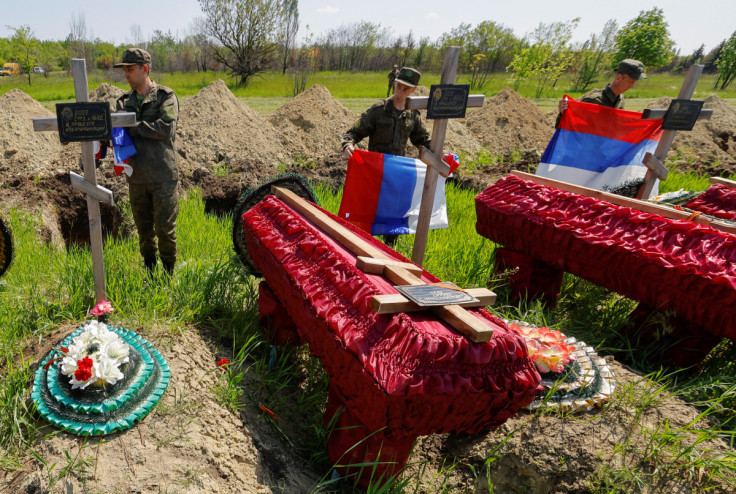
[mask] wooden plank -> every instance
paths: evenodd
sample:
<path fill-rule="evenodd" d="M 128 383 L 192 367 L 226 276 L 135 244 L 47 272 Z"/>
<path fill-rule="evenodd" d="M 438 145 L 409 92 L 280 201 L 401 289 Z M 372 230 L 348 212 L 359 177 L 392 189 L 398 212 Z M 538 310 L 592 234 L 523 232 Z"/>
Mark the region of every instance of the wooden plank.
<path fill-rule="evenodd" d="M 474 342 L 487 342 L 492 338 L 494 330 L 485 320 L 480 319 L 473 314 L 467 311 L 462 307 L 455 305 L 433 308 L 433 311 L 441 317 L 445 321 L 454 327 L 455 329 Z"/>
<path fill-rule="evenodd" d="M 70 177 L 71 185 L 83 191 L 84 193 L 89 195 L 100 201 L 104 202 L 111 205 L 114 205 L 113 195 L 110 190 L 87 181 L 81 176 L 70 170 Z"/>
<path fill-rule="evenodd" d="M 432 210 L 438 179 L 438 171 L 433 167 L 428 167 L 425 178 L 420 207 L 419 215 L 412 253 L 412 261 L 418 265 L 422 265 L 428 237 Z M 440 84 L 452 84 L 455 80 L 460 51 L 460 46 L 448 46 L 443 57 L 443 66 Z M 436 155 L 442 156 L 448 123 L 448 119 L 435 119 L 431 136 L 430 151 Z"/>
<path fill-rule="evenodd" d="M 669 109 L 644 109 L 642 112 L 642 119 L 663 119 Z M 712 117 L 713 113 L 713 109 L 702 109 L 697 118 L 697 120 L 708 120 Z"/>
<path fill-rule="evenodd" d="M 390 265 L 404 268 L 416 276 L 421 276 L 423 272 L 422 268 L 413 264 L 394 260 L 385 260 L 362 256 L 358 256 L 356 263 L 356 266 L 364 272 L 374 274 L 383 274 L 385 266 Z"/>
<path fill-rule="evenodd" d="M 105 276 L 101 224 L 102 222 L 99 201 L 91 195 L 87 195 L 88 216 L 90 231 L 90 249 L 92 254 L 95 295 L 97 303 L 106 300 L 105 287 Z M 85 59 L 72 59 L 72 72 L 74 80 L 76 102 L 89 102 L 88 83 Z M 81 154 L 85 180 L 96 187 L 97 183 L 94 155 L 93 142 L 81 142 Z"/>
<path fill-rule="evenodd" d="M 418 305 L 405 297 L 399 293 L 393 294 L 375 295 L 371 301 L 372 308 L 379 314 L 391 314 L 401 312 L 412 312 L 432 309 L 429 307 L 423 307 Z M 495 304 L 496 298 L 496 294 L 486 288 L 471 288 L 464 291 L 479 300 L 476 302 L 472 302 L 459 305 L 463 307 L 483 307 Z"/>
<path fill-rule="evenodd" d="M 710 177 L 708 181 L 712 184 L 720 184 L 730 188 L 736 188 L 736 181 L 720 177 Z"/>
<path fill-rule="evenodd" d="M 647 152 L 644 157 L 643 162 L 647 167 L 650 170 L 661 180 L 666 180 L 668 174 L 668 170 L 662 161 L 655 156 L 649 152 Z"/>
<path fill-rule="evenodd" d="M 678 95 L 678 99 L 690 99 L 693 93 L 704 67 L 703 65 L 694 64 L 691 65 Z M 676 135 L 677 131 L 671 130 L 664 130 L 656 148 L 654 155 L 660 162 L 664 163 L 668 152 Z M 655 173 L 649 168 L 645 175 L 645 183 L 640 187 L 636 197 L 638 199 L 649 199 L 651 195 L 656 179 Z"/>
<path fill-rule="evenodd" d="M 642 211 L 660 215 L 672 219 L 689 220 L 691 213 L 684 211 L 680 211 L 666 206 L 643 201 L 585 187 L 534 175 L 516 170 L 512 170 L 511 175 L 543 185 L 554 187 L 565 191 L 599 199 L 615 204 L 633 208 Z M 710 226 L 713 228 L 732 234 L 736 233 L 736 226 L 715 220 L 710 219 L 700 215 L 690 220 L 695 223 Z"/>
<path fill-rule="evenodd" d="M 450 167 L 447 163 L 442 160 L 441 156 L 434 153 L 422 145 L 419 149 L 419 159 L 429 166 L 435 169 L 441 175 L 446 178 L 447 178 L 450 172 Z"/>
<path fill-rule="evenodd" d="M 111 113 L 111 121 L 112 127 L 132 127 L 136 125 L 136 114 L 132 112 Z M 33 131 L 58 131 L 58 121 L 56 117 L 42 117 L 33 119 Z"/>
<path fill-rule="evenodd" d="M 408 96 L 406 104 L 406 109 L 426 109 L 428 106 L 429 96 Z M 479 94 L 472 94 L 468 96 L 467 107 L 483 107 L 485 95 Z"/>
<path fill-rule="evenodd" d="M 289 190 L 281 187 L 273 186 L 271 190 L 278 197 L 297 211 L 303 215 L 353 253 L 359 256 L 363 256 L 386 260 L 393 260 L 390 256 L 374 246 L 339 223 L 333 220 L 327 215 L 319 209 Z"/>

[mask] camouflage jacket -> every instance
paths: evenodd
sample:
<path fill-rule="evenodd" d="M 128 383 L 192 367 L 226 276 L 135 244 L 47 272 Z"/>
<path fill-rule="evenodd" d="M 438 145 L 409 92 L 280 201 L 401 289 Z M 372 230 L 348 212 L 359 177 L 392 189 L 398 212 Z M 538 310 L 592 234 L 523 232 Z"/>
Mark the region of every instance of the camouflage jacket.
<path fill-rule="evenodd" d="M 401 156 L 405 156 L 408 139 L 416 146 L 429 146 L 429 133 L 425 127 L 419 110 L 398 110 L 394 107 L 392 99 L 388 98 L 377 102 L 361 115 L 360 119 L 343 135 L 342 142 L 343 149 L 348 145 L 354 145 L 366 137 L 369 138 L 368 150 L 376 152 L 385 153 Z"/>
<path fill-rule="evenodd" d="M 602 89 L 595 89 L 588 92 L 581 97 L 579 101 L 588 103 L 592 103 L 608 107 L 620 109 L 624 109 L 624 96 L 623 94 L 616 96 L 611 88 L 609 83 Z M 561 112 L 556 119 L 555 127 L 559 127 L 562 116 Z"/>
<path fill-rule="evenodd" d="M 597 104 L 603 106 L 620 109 L 624 109 L 624 96 L 623 94 L 616 96 L 611 88 L 609 83 L 602 89 L 591 90 L 581 97 L 579 101 L 584 102 Z"/>
<path fill-rule="evenodd" d="M 116 111 L 132 112 L 136 113 L 137 126 L 127 128 L 133 139 L 137 154 L 130 158 L 130 163 L 133 168 L 133 175 L 127 178 L 129 183 L 160 183 L 178 180 L 178 172 L 175 145 L 176 126 L 179 108 L 178 101 L 173 91 L 167 87 L 158 85 L 154 82 L 150 92 L 139 106 L 135 89 L 125 93 L 116 101 Z"/>

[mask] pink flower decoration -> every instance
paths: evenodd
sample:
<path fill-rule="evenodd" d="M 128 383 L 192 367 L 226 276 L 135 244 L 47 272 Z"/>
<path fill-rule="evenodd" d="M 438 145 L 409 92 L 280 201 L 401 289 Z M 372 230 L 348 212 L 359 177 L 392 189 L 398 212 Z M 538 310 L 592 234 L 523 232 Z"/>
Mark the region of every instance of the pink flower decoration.
<path fill-rule="evenodd" d="M 572 353 L 575 348 L 562 341 L 566 338 L 561 332 L 544 327 L 522 326 L 511 323 L 507 326 L 519 334 L 525 339 L 529 356 L 537 367 L 540 373 L 546 373 L 551 372 L 560 373 L 564 371 L 564 366 L 570 363 L 575 357 Z"/>
<path fill-rule="evenodd" d="M 91 315 L 100 316 L 113 312 L 115 310 L 112 306 L 110 302 L 106 300 L 103 300 L 92 308 L 89 312 Z"/>

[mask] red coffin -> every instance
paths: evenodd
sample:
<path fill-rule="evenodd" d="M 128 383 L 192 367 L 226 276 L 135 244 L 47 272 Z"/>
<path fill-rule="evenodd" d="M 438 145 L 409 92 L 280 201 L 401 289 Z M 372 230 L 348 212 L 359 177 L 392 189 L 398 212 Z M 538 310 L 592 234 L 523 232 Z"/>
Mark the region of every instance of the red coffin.
<path fill-rule="evenodd" d="M 481 235 L 553 268 L 571 273 L 653 307 L 663 310 L 672 309 L 681 317 L 715 336 L 736 339 L 736 236 L 687 221 L 672 219 L 542 185 L 513 176 L 506 176 L 476 196 L 477 230 Z"/>
<path fill-rule="evenodd" d="M 720 218 L 726 219 L 732 221 L 736 221 L 736 189 L 720 184 L 713 184 L 702 194 L 696 197 L 687 203 L 686 207 Z"/>
<path fill-rule="evenodd" d="M 356 256 L 278 198 L 269 196 L 243 215 L 248 251 L 273 293 L 295 324 L 301 338 L 309 344 L 311 353 L 320 358 L 331 382 L 328 416 L 341 404 L 350 416 L 367 429 L 363 434 L 383 430 L 383 435 L 406 455 L 415 437 L 424 434 L 461 431 L 472 433 L 500 425 L 530 403 L 539 391 L 540 378 L 527 355 L 524 341 L 505 327 L 503 322 L 484 309 L 470 309 L 496 327 L 493 338 L 487 343 L 473 343 L 427 311 L 379 316 L 369 305 L 374 294 L 397 293 L 388 281 L 380 275 L 366 274 L 356 267 Z M 366 234 L 331 215 L 335 220 L 401 262 L 409 261 Z M 350 443 L 330 450 L 331 459 L 337 462 Z M 441 281 L 425 271 L 422 279 L 429 283 Z"/>

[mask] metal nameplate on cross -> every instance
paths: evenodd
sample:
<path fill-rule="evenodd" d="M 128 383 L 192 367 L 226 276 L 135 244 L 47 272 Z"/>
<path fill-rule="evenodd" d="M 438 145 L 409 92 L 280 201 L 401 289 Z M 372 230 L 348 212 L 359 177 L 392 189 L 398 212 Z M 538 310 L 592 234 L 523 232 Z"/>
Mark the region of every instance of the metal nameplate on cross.
<path fill-rule="evenodd" d="M 435 118 L 431 138 L 430 149 L 422 147 L 419 153 L 419 159 L 428 165 L 423 189 L 419 215 L 412 255 L 412 261 L 421 265 L 423 261 L 428 235 L 435 192 L 439 174 L 446 178 L 449 173 L 449 166 L 442 159 L 444 145 L 448 123 L 448 118 L 462 118 L 456 104 L 453 112 L 447 112 L 443 118 Z M 451 46 L 446 49 L 443 60 L 441 82 L 439 86 L 433 86 L 429 96 L 411 96 L 407 98 L 407 109 L 425 109 L 430 107 L 430 97 L 437 97 L 436 90 L 440 89 L 440 96 L 436 99 L 441 99 L 441 93 L 447 91 L 451 94 L 450 98 L 457 96 L 461 88 L 453 89 L 459 59 L 460 47 L 456 46 Z M 466 107 L 483 107 L 485 95 L 467 95 Z"/>
<path fill-rule="evenodd" d="M 647 109 L 643 111 L 642 118 L 650 119 L 655 118 L 663 118 L 664 122 L 662 127 L 664 130 L 654 154 L 647 152 L 642 160 L 648 169 L 645 175 L 645 182 L 639 189 L 636 198 L 645 200 L 649 198 L 657 178 L 664 181 L 667 177 L 668 171 L 664 163 L 675 136 L 678 130 L 691 130 L 696 120 L 701 119 L 711 119 L 712 109 L 702 109 L 702 101 L 694 102 L 691 98 L 704 67 L 703 65 L 691 65 L 682 86 L 677 99 L 673 100 L 668 109 Z"/>
<path fill-rule="evenodd" d="M 110 137 L 111 127 L 131 127 L 136 125 L 136 113 L 118 113 L 110 114 L 106 103 L 89 103 L 86 61 L 82 59 L 72 59 L 72 69 L 75 91 L 76 103 L 57 105 L 57 117 L 33 118 L 33 131 L 59 131 L 61 142 L 80 142 L 84 177 L 70 171 L 71 184 L 84 192 L 87 196 L 88 216 L 90 228 L 90 245 L 92 254 L 95 295 L 97 303 L 106 299 L 105 290 L 105 280 L 99 200 L 114 205 L 112 191 L 97 184 L 93 141 Z"/>

